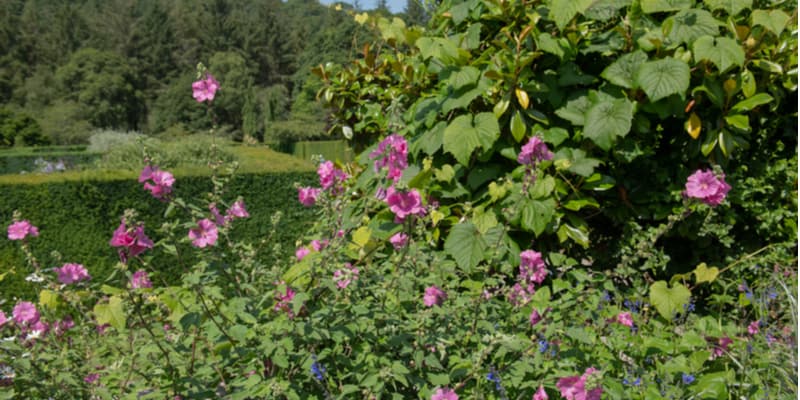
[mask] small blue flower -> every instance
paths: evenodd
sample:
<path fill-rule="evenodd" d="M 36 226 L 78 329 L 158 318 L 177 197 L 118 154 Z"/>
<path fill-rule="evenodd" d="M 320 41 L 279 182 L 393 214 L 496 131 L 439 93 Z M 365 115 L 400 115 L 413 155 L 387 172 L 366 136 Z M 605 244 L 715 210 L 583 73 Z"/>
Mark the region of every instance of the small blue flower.
<path fill-rule="evenodd" d="M 321 364 L 317 362 L 317 356 L 313 354 L 312 355 L 313 362 L 311 366 L 311 371 L 312 373 L 318 381 L 322 381 L 325 380 L 324 375 L 326 371 L 325 367 Z"/>
<path fill-rule="evenodd" d="M 682 380 L 683 384 L 688 385 L 689 385 L 695 381 L 695 377 L 691 374 L 682 373 Z"/>
<path fill-rule="evenodd" d="M 549 346 L 547 341 L 543 339 L 542 339 L 538 341 L 539 348 L 538 348 L 540 353 L 544 353 L 548 348 L 548 346 Z"/>
<path fill-rule="evenodd" d="M 603 293 L 602 300 L 606 302 L 610 302 L 612 299 L 611 294 L 606 290 L 604 290 Z"/>
<path fill-rule="evenodd" d="M 494 368 L 491 368 L 491 370 L 487 375 L 487 379 L 491 382 L 495 383 L 495 387 L 497 391 L 502 391 L 501 379 L 499 375 L 495 370 Z"/>

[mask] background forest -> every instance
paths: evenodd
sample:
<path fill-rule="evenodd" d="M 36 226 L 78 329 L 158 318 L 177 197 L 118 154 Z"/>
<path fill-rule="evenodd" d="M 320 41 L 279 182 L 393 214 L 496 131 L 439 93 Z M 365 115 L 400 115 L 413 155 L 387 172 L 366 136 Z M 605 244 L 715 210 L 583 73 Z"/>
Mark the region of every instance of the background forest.
<path fill-rule="evenodd" d="M 351 5 L 323 6 L 316 0 L 252 0 L 240 1 L 218 0 L 89 0 L 68 2 L 49 0 L 5 0 L 0 3 L 0 145 L 65 144 L 85 143 L 95 128 L 181 136 L 210 128 L 213 121 L 236 139 L 247 137 L 263 141 L 298 140 L 323 136 L 326 132 L 325 114 L 313 99 L 322 83 L 309 72 L 314 65 L 349 61 L 373 33 L 359 25 L 348 13 L 338 12 L 333 7 L 356 11 Z M 224 84 L 225 95 L 215 105 L 214 116 L 199 108 L 185 90 L 196 77 L 194 71 L 199 60 Z M 402 17 L 409 23 L 423 23 L 425 13 L 419 3 L 411 0 Z M 390 14 L 383 0 L 373 13 Z"/>

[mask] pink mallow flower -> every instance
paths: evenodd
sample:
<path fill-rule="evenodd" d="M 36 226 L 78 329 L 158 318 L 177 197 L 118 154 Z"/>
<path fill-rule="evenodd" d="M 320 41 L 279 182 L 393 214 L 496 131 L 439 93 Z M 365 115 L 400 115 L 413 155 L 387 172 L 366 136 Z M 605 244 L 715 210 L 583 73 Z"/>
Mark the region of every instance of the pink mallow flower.
<path fill-rule="evenodd" d="M 66 284 L 70 284 L 82 281 L 91 279 L 90 275 L 84 266 L 80 264 L 66 263 L 60 268 L 56 268 L 54 269 L 58 276 L 59 282 Z"/>
<path fill-rule="evenodd" d="M 416 189 L 412 189 L 406 192 L 395 191 L 391 186 L 387 191 L 386 201 L 388 204 L 390 209 L 395 215 L 395 222 L 398 223 L 405 221 L 405 218 L 411 215 L 416 215 L 421 216 L 425 214 L 425 209 L 422 205 L 420 193 Z"/>
<path fill-rule="evenodd" d="M 235 218 L 247 218 L 250 216 L 245 207 L 244 200 L 238 200 L 232 204 L 226 213 L 226 219 L 231 220 Z"/>
<path fill-rule="evenodd" d="M 289 318 L 293 318 L 294 314 L 291 307 L 291 302 L 297 293 L 288 286 L 287 285 L 284 294 L 279 291 L 276 292 L 275 297 L 276 303 L 274 307 L 274 311 L 281 311 L 286 312 Z"/>
<path fill-rule="evenodd" d="M 40 315 L 36 308 L 34 304 L 26 301 L 23 301 L 14 306 L 13 313 L 12 312 L 14 321 L 18 324 L 25 325 L 33 325 L 39 321 Z"/>
<path fill-rule="evenodd" d="M 208 100 L 209 102 L 214 100 L 215 94 L 220 86 L 218 81 L 210 74 L 206 73 L 205 79 L 193 82 L 192 85 L 193 96 L 196 101 L 201 102 Z"/>
<path fill-rule="evenodd" d="M 540 161 L 546 160 L 550 160 L 553 158 L 553 154 L 542 140 L 537 136 L 533 136 L 522 148 L 517 160 L 520 164 L 527 165 L 532 165 Z"/>
<path fill-rule="evenodd" d="M 320 184 L 323 190 L 327 190 L 333 187 L 337 183 L 342 182 L 347 179 L 347 175 L 341 170 L 336 168 L 333 162 L 329 161 L 325 161 L 319 165 L 317 172 L 319 177 Z"/>
<path fill-rule="evenodd" d="M 131 289 L 152 288 L 152 284 L 150 280 L 146 271 L 140 269 L 135 272 L 131 277 L 130 281 L 130 285 Z"/>
<path fill-rule="evenodd" d="M 153 247 L 153 242 L 144 233 L 144 227 L 140 225 L 132 229 L 127 229 L 124 220 L 114 232 L 109 244 L 113 247 L 122 247 L 119 251 L 120 258 L 123 263 L 127 262 L 127 258 L 135 257 L 143 252 L 147 249 Z"/>
<path fill-rule="evenodd" d="M 695 198 L 710 206 L 717 206 L 724 200 L 731 187 L 724 180 L 724 174 L 718 176 L 711 170 L 698 170 L 688 177 L 683 195 L 690 198 Z"/>
<path fill-rule="evenodd" d="M 158 199 L 163 199 L 172 192 L 172 187 L 175 181 L 175 180 L 172 174 L 166 171 L 159 170 L 158 167 L 152 167 L 148 164 L 142 171 L 138 180 L 140 183 L 144 183 L 144 189 L 149 190 L 154 197 Z"/>
<path fill-rule="evenodd" d="M 447 294 L 436 286 L 431 286 L 426 288 L 424 293 L 423 300 L 425 306 L 430 307 L 437 305 L 441 305 L 447 298 Z"/>
<path fill-rule="evenodd" d="M 529 321 L 532 327 L 538 324 L 542 320 L 542 316 L 539 314 L 537 309 L 535 308 L 534 307 L 529 317 Z"/>
<path fill-rule="evenodd" d="M 748 327 L 747 330 L 750 335 L 755 335 L 759 333 L 759 321 L 757 320 L 751 322 Z"/>
<path fill-rule="evenodd" d="M 549 398 L 542 385 L 540 385 L 540 386 L 533 396 L 532 400 L 549 400 Z"/>
<path fill-rule="evenodd" d="M 1 327 L 6 324 L 9 320 L 9 319 L 1 309 L 0 312 L 0 327 Z"/>
<path fill-rule="evenodd" d="M 320 194 L 321 189 L 317 188 L 307 187 L 301 187 L 297 189 L 298 191 L 298 199 L 303 206 L 308 207 L 314 206 Z"/>
<path fill-rule="evenodd" d="M 632 316 L 630 312 L 620 312 L 616 317 L 616 322 L 617 322 L 628 327 L 633 327 L 633 321 Z"/>
<path fill-rule="evenodd" d="M 376 172 L 379 172 L 383 167 L 388 167 L 388 173 L 387 177 L 397 183 L 401 177 L 403 172 L 408 166 L 408 148 L 407 141 L 400 135 L 394 134 L 387 137 L 379 143 L 378 148 L 369 155 L 369 159 L 376 159 L 374 166 Z"/>
<path fill-rule="evenodd" d="M 526 250 L 520 253 L 521 265 L 520 264 L 519 281 L 526 283 L 532 283 L 541 284 L 544 280 L 548 272 L 541 253 L 531 250 Z"/>
<path fill-rule="evenodd" d="M 27 220 L 23 220 L 12 223 L 8 228 L 8 239 L 13 240 L 21 240 L 29 235 L 33 237 L 37 237 L 39 235 L 38 228 L 34 226 Z"/>
<path fill-rule="evenodd" d="M 359 268 L 353 267 L 350 263 L 346 263 L 344 269 L 339 269 L 335 271 L 333 275 L 333 279 L 339 289 L 343 289 L 347 287 L 351 282 L 358 279 L 359 273 Z"/>
<path fill-rule="evenodd" d="M 458 400 L 459 396 L 452 389 L 446 388 L 438 388 L 431 397 L 431 400 Z"/>
<path fill-rule="evenodd" d="M 303 260 L 302 259 L 310 253 L 310 249 L 306 247 L 299 247 L 301 248 L 297 248 L 295 254 L 298 261 L 298 262 Z"/>
<path fill-rule="evenodd" d="M 406 233 L 402 232 L 398 232 L 391 237 L 389 241 L 393 246 L 395 250 L 399 250 L 403 248 L 407 245 L 409 237 Z"/>
<path fill-rule="evenodd" d="M 84 382 L 91 385 L 97 383 L 99 379 L 100 375 L 97 373 L 93 373 L 88 375 L 84 378 Z"/>
<path fill-rule="evenodd" d="M 717 339 L 717 343 L 713 346 L 710 357 L 711 361 L 712 360 L 721 356 L 728 350 L 728 346 L 733 343 L 733 340 L 726 336 Z M 711 338 L 712 342 L 715 338 Z"/>
<path fill-rule="evenodd" d="M 586 385 L 588 378 L 598 370 L 592 368 L 588 368 L 583 375 L 567 377 L 559 379 L 556 386 L 560 391 L 562 397 L 568 400 L 600 400 L 604 389 L 600 386 L 587 390 Z"/>
<path fill-rule="evenodd" d="M 210 219 L 203 219 L 198 222 L 198 227 L 190 229 L 188 236 L 192 241 L 193 246 L 200 248 L 204 248 L 208 246 L 212 246 L 216 243 L 218 236 L 218 231 L 216 225 Z"/>

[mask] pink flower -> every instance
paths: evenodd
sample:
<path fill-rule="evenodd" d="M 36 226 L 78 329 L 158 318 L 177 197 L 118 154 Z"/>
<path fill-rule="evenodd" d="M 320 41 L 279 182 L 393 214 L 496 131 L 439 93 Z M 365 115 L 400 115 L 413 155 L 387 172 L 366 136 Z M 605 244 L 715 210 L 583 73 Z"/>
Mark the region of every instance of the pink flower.
<path fill-rule="evenodd" d="M 313 250 L 318 252 L 327 247 L 330 241 L 326 240 L 321 240 L 323 241 L 317 240 L 312 240 L 310 243 Z"/>
<path fill-rule="evenodd" d="M 589 377 L 597 371 L 595 368 L 588 368 L 583 375 L 567 377 L 559 379 L 556 386 L 560 391 L 562 397 L 568 400 L 600 400 L 603 392 L 602 387 L 600 386 L 587 391 L 586 384 Z"/>
<path fill-rule="evenodd" d="M 225 224 L 226 220 L 221 214 L 215 203 L 212 203 L 208 205 L 213 218 L 216 224 L 221 226 Z"/>
<path fill-rule="evenodd" d="M 518 306 L 527 304 L 530 300 L 532 295 L 535 294 L 535 287 L 532 285 L 527 285 L 524 287 L 517 282 L 510 290 L 508 297 L 509 302 L 514 305 Z"/>
<path fill-rule="evenodd" d="M 302 205 L 306 207 L 314 206 L 320 194 L 321 189 L 308 187 L 302 187 L 298 189 L 298 198 Z"/>
<path fill-rule="evenodd" d="M 144 183 L 144 189 L 149 190 L 154 197 L 158 199 L 164 199 L 167 195 L 171 193 L 175 180 L 172 174 L 166 171 L 159 170 L 158 167 L 152 167 L 147 164 L 142 171 L 138 180 L 140 183 Z"/>
<path fill-rule="evenodd" d="M 726 336 L 717 339 L 717 344 L 713 346 L 712 351 L 710 357 L 712 360 L 721 356 L 728 350 L 728 346 L 733 343 L 733 340 Z M 712 340 L 714 338 L 708 338 Z"/>
<path fill-rule="evenodd" d="M 245 207 L 244 200 L 238 200 L 232 204 L 226 213 L 226 217 L 230 219 L 237 218 L 247 218 L 250 216 Z"/>
<path fill-rule="evenodd" d="M 150 280 L 146 271 L 140 269 L 135 272 L 132 276 L 130 280 L 130 285 L 131 289 L 152 288 L 152 284 Z"/>
<path fill-rule="evenodd" d="M 332 187 L 337 183 L 342 182 L 347 179 L 347 175 L 343 171 L 336 168 L 333 162 L 329 161 L 325 161 L 319 165 L 317 172 L 319 177 L 320 184 L 324 190 L 330 189 Z"/>
<path fill-rule="evenodd" d="M 11 240 L 21 240 L 29 235 L 33 237 L 37 237 L 39 235 L 38 228 L 34 226 L 27 220 L 13 222 L 8 228 L 8 238 Z"/>
<path fill-rule="evenodd" d="M 542 319 L 542 316 L 537 312 L 539 311 L 535 308 L 534 308 L 531 313 L 529 319 L 531 325 L 534 326 L 538 324 Z"/>
<path fill-rule="evenodd" d="M 425 208 L 422 206 L 420 193 L 415 188 L 407 192 L 399 192 L 390 187 L 387 191 L 387 195 L 386 200 L 391 210 L 395 215 L 395 222 L 400 223 L 404 221 L 407 216 L 412 215 L 417 215 L 421 216 L 425 214 Z"/>
<path fill-rule="evenodd" d="M 128 257 L 135 257 L 143 252 L 147 249 L 153 247 L 153 242 L 145 235 L 143 226 L 138 226 L 132 230 L 127 229 L 124 220 L 114 232 L 110 244 L 113 247 L 123 247 L 119 251 L 119 255 L 122 262 L 126 264 Z"/>
<path fill-rule="evenodd" d="M 398 232 L 389 239 L 389 242 L 394 246 L 395 250 L 399 250 L 403 248 L 407 245 L 409 238 L 407 234 L 403 232 Z"/>
<path fill-rule="evenodd" d="M 192 241 L 193 246 L 201 248 L 205 248 L 207 246 L 213 246 L 216 242 L 218 237 L 218 233 L 216 225 L 208 219 L 203 219 L 198 222 L 198 227 L 190 229 L 188 236 Z"/>
<path fill-rule="evenodd" d="M 75 324 L 71 317 L 71 316 L 68 315 L 63 319 L 55 324 L 55 329 L 57 334 L 60 335 L 64 333 L 75 326 Z"/>
<path fill-rule="evenodd" d="M 92 384 L 96 384 L 99 379 L 100 375 L 97 373 L 87 375 L 84 379 L 84 382 L 91 385 Z"/>
<path fill-rule="evenodd" d="M 532 165 L 540 161 L 546 160 L 550 160 L 553 158 L 553 154 L 548 148 L 546 144 L 537 136 L 533 136 L 523 147 L 518 157 L 518 163 L 526 165 Z"/>
<path fill-rule="evenodd" d="M 759 322 L 757 319 L 756 321 L 752 321 L 749 325 L 747 329 L 749 334 L 751 335 L 755 335 L 759 333 Z"/>
<path fill-rule="evenodd" d="M 531 250 L 524 250 L 520 255 L 521 262 L 519 280 L 525 283 L 534 283 L 539 284 L 543 282 L 548 272 L 541 253 Z"/>
<path fill-rule="evenodd" d="M 352 266 L 351 264 L 347 263 L 344 269 L 339 269 L 334 272 L 333 279 L 336 284 L 338 288 L 343 289 L 347 287 L 351 282 L 358 279 L 359 273 L 359 269 Z"/>
<path fill-rule="evenodd" d="M 288 286 L 287 285 L 284 293 L 277 291 L 275 295 L 276 303 L 274 307 L 274 311 L 282 311 L 286 312 L 289 318 L 293 318 L 294 314 L 291 308 L 291 302 L 297 293 Z"/>
<path fill-rule="evenodd" d="M 537 390 L 532 399 L 533 400 L 549 400 L 549 398 L 542 385 L 541 384 L 538 390 Z"/>
<path fill-rule="evenodd" d="M 64 284 L 69 284 L 85 280 L 89 280 L 91 278 L 84 266 L 80 264 L 67 263 L 60 268 L 55 268 L 55 272 L 57 273 L 59 281 Z"/>
<path fill-rule="evenodd" d="M 216 93 L 220 86 L 218 81 L 210 74 L 206 73 L 206 78 L 203 80 L 196 81 L 192 83 L 193 96 L 196 101 L 200 102 L 209 101 L 213 101 Z"/>
<path fill-rule="evenodd" d="M 28 325 L 32 325 L 39 321 L 40 315 L 35 306 L 35 305 L 29 302 L 24 301 L 18 303 L 14 308 L 12 313 L 14 320 L 17 324 Z"/>
<path fill-rule="evenodd" d="M 397 183 L 401 177 L 403 172 L 408 166 L 407 158 L 408 154 L 408 150 L 407 141 L 401 135 L 393 134 L 384 139 L 378 146 L 378 148 L 369 155 L 370 159 L 376 159 L 374 166 L 376 172 L 379 172 L 383 167 L 388 167 L 388 173 L 387 177 Z"/>
<path fill-rule="evenodd" d="M 438 388 L 435 393 L 431 396 L 431 400 L 458 400 L 459 398 L 457 394 L 452 389 L 446 388 Z"/>
<path fill-rule="evenodd" d="M 698 170 L 688 177 L 683 195 L 690 198 L 695 198 L 701 200 L 702 202 L 711 206 L 717 206 L 724 200 L 731 186 L 726 183 L 724 179 L 724 173 L 717 177 L 714 172 L 710 170 Z"/>
<path fill-rule="evenodd" d="M 435 286 L 431 286 L 425 289 L 423 298 L 424 306 L 431 307 L 435 305 L 442 305 L 443 301 L 447 299 L 447 294 L 439 288 Z"/>
<path fill-rule="evenodd" d="M 3 311 L 0 310 L 0 327 L 1 327 L 9 321 L 9 320 Z"/>
<path fill-rule="evenodd" d="M 299 247 L 301 248 L 297 248 L 295 254 L 298 261 L 302 261 L 303 258 L 310 253 L 310 249 L 309 249 L 305 247 Z"/>
<path fill-rule="evenodd" d="M 616 322 L 617 322 L 628 327 L 633 327 L 633 321 L 631 313 L 627 312 L 620 312 L 616 317 Z"/>

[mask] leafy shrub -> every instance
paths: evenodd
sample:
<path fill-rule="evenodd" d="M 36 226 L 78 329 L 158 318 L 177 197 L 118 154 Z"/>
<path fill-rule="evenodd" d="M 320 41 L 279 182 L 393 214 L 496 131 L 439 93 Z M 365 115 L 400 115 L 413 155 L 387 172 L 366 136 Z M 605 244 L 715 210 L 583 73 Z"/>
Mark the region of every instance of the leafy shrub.
<path fill-rule="evenodd" d="M 7 146 L 15 145 L 16 146 L 28 146 L 48 144 L 47 138 L 43 136 L 42 129 L 38 122 L 33 118 L 25 113 L 15 112 L 5 109 L 0 109 L 0 144 Z"/>
<path fill-rule="evenodd" d="M 154 157 L 159 159 L 164 168 L 173 168 L 179 165 L 196 165 L 205 166 L 217 156 L 226 161 L 233 161 L 235 157 L 221 145 L 228 142 L 203 135 L 193 135 L 181 140 L 173 140 L 167 141 L 152 137 L 142 138 L 141 143 L 131 142 L 118 146 L 103 155 L 102 159 L 98 161 L 97 167 L 103 169 L 118 169 L 135 170 L 139 168 L 143 156 L 142 145 L 146 146 Z"/>
<path fill-rule="evenodd" d="M 104 130 L 94 130 L 89 138 L 88 151 L 99 152 L 105 153 L 119 147 L 134 144 L 139 140 L 143 138 L 142 134 L 138 132 L 124 132 L 106 129 Z"/>

